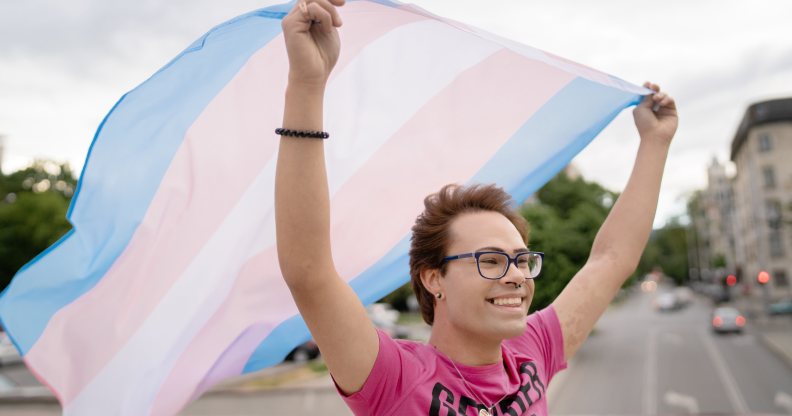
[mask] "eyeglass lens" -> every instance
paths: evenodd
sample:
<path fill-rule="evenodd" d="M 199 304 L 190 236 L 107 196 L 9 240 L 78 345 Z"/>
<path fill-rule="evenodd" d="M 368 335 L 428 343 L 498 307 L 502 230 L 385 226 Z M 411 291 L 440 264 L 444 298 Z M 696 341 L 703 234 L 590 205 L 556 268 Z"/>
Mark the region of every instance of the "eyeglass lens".
<path fill-rule="evenodd" d="M 479 270 L 482 276 L 489 279 L 498 279 L 505 275 L 510 264 L 508 255 L 504 253 L 483 253 L 478 256 L 478 264 Z M 528 279 L 536 277 L 539 273 L 541 266 L 541 259 L 540 255 L 533 253 L 521 253 L 516 256 L 516 266 L 523 274 Z"/>

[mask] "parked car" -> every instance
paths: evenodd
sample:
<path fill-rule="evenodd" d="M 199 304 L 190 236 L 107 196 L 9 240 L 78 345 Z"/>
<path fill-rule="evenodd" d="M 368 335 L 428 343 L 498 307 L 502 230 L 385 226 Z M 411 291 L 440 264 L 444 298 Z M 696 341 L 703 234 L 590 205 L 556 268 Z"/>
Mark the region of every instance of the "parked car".
<path fill-rule="evenodd" d="M 389 304 L 381 303 L 373 303 L 366 308 L 369 318 L 376 327 L 382 329 L 393 338 L 408 338 L 408 332 L 405 328 L 397 324 L 400 313 Z M 320 355 L 320 351 L 317 345 L 312 339 L 294 348 L 285 358 L 286 361 L 303 362 L 315 359 Z"/>
<path fill-rule="evenodd" d="M 784 300 L 769 305 L 767 309 L 768 314 L 773 315 L 783 315 L 792 314 L 792 298 Z"/>
<path fill-rule="evenodd" d="M 307 362 L 316 358 L 321 354 L 317 345 L 313 340 L 309 340 L 293 349 L 285 358 L 286 361 L 301 362 Z"/>
<path fill-rule="evenodd" d="M 723 285 L 717 284 L 710 286 L 709 293 L 710 297 L 715 304 L 719 304 L 729 302 L 731 301 L 731 294 L 728 288 L 721 286 Z"/>
<path fill-rule="evenodd" d="M 738 332 L 742 332 L 746 324 L 746 319 L 738 310 L 732 307 L 719 307 L 714 310 L 712 314 L 711 325 L 712 330 L 717 333 Z"/>
<path fill-rule="evenodd" d="M 394 309 L 391 305 L 384 303 L 375 303 L 366 307 L 369 318 L 376 327 L 384 331 L 392 338 L 408 338 L 408 330 L 402 326 L 397 324 L 400 314 L 400 312 Z"/>

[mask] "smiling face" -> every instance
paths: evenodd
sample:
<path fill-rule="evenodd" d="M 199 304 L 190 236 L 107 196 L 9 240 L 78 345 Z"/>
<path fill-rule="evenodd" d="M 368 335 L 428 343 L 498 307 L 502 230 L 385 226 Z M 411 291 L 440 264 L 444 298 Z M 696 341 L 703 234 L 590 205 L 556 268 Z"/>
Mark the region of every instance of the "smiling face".
<path fill-rule="evenodd" d="M 435 305 L 435 323 L 442 318 L 454 329 L 488 339 L 501 340 L 517 336 L 523 333 L 528 310 L 535 288 L 533 280 L 524 281 L 523 275 L 514 265 L 510 266 L 505 276 L 499 280 L 490 280 L 482 278 L 478 271 L 474 257 L 448 261 L 444 275 L 434 274 L 435 278 L 424 283 L 436 288 L 445 297 Z M 453 255 L 481 251 L 502 251 L 512 256 L 527 249 L 521 235 L 512 223 L 502 214 L 492 211 L 475 211 L 461 214 L 454 219 L 450 227 L 450 239 L 446 255 Z"/>

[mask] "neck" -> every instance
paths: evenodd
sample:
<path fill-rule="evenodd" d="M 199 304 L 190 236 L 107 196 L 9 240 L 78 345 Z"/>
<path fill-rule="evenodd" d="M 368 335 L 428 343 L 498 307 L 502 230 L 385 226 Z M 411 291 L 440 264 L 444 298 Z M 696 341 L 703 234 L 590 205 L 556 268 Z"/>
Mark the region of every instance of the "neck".
<path fill-rule="evenodd" d="M 470 366 L 479 366 L 499 363 L 502 361 L 501 340 L 489 339 L 454 326 L 446 319 L 436 316 L 429 341 L 429 344 L 436 348 L 447 357 L 455 362 Z"/>

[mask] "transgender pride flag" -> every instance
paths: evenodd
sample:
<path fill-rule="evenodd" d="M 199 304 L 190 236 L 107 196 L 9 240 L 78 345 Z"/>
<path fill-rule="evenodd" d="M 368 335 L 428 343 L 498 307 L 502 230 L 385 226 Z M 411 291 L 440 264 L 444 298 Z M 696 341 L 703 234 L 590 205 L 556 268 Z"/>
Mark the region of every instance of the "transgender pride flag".
<path fill-rule="evenodd" d="M 280 125 L 288 67 L 279 21 L 292 5 L 282 5 L 249 13 L 216 27 L 139 86 L 122 97 L 99 127 L 68 216 L 74 229 L 51 248 L 20 270 L 0 301 L 0 317 L 30 369 L 57 395 L 67 415 L 172 415 L 220 380 L 276 364 L 309 334 L 280 275 L 275 248 L 273 186 L 278 140 L 272 130 Z M 521 202 L 555 174 L 625 107 L 635 104 L 647 90 L 549 54 L 428 13 L 414 6 L 384 1 L 352 1 L 342 8 L 342 54 L 327 87 L 325 128 L 333 134 L 326 147 L 332 208 L 332 239 L 337 267 L 365 303 L 371 303 L 408 281 L 407 252 L 412 221 L 421 210 L 423 197 L 449 182 L 496 182 Z"/>

